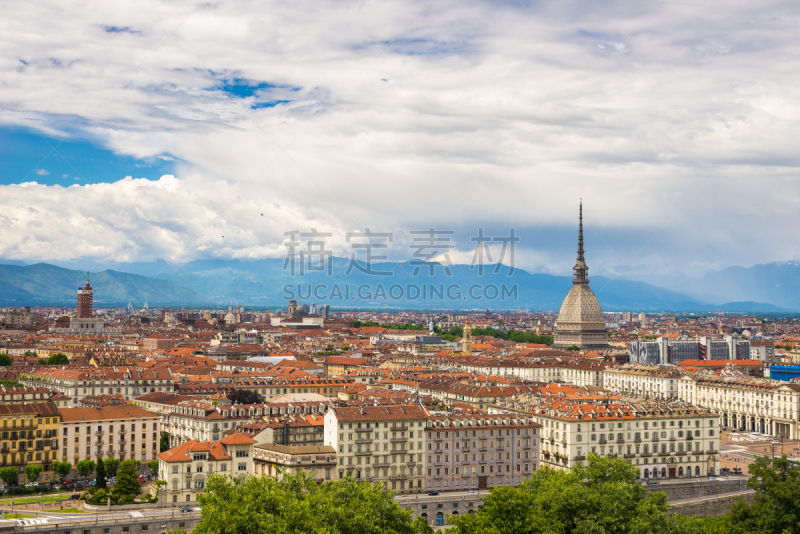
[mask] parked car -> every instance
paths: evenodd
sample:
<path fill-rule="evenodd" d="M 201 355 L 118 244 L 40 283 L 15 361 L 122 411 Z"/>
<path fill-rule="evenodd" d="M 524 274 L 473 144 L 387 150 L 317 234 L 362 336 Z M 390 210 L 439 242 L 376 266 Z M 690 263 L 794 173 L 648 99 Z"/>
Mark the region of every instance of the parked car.
<path fill-rule="evenodd" d="M 185 505 L 180 508 L 180 512 L 183 513 L 190 513 L 193 511 L 191 507 Z"/>
<path fill-rule="evenodd" d="M 147 482 L 147 477 L 143 476 L 139 476 L 139 482 Z"/>
<path fill-rule="evenodd" d="M 96 486 L 96 482 L 97 481 L 93 480 L 89 482 L 89 486 L 92 487 Z"/>
<path fill-rule="evenodd" d="M 478 495 L 478 491 L 473 490 L 469 490 L 468 493 L 468 495 Z"/>
<path fill-rule="evenodd" d="M 658 481 L 654 480 L 648 480 L 647 483 L 649 485 L 658 485 L 659 483 Z"/>
<path fill-rule="evenodd" d="M 428 495 L 433 496 L 439 495 L 439 492 L 436 490 L 432 490 L 428 492 Z"/>

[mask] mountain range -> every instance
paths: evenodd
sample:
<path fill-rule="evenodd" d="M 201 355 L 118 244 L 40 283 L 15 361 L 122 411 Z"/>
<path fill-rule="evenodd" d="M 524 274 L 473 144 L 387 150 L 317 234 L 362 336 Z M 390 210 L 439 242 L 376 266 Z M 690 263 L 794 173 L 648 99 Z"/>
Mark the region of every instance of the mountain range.
<path fill-rule="evenodd" d="M 90 265 L 91 279 L 97 306 L 123 306 L 130 302 L 138 308 L 146 302 L 151 306 L 222 306 L 238 304 L 265 307 L 285 307 L 291 298 L 307 303 L 330 304 L 333 309 L 376 307 L 388 309 L 505 309 L 558 310 L 571 285 L 571 277 L 528 272 L 519 268 L 510 273 L 507 266 L 486 266 L 483 275 L 466 265 L 445 266 L 435 262 L 420 266 L 407 262 L 373 263 L 370 274 L 362 263 L 352 267 L 349 259 L 331 258 L 330 272 L 310 270 L 292 275 L 282 259 L 244 260 L 207 259 L 174 266 L 163 261 Z M 658 278 L 658 284 L 603 276 L 590 277 L 593 290 L 605 311 L 788 313 L 800 309 L 800 262 L 757 265 L 750 268 L 733 267 L 695 278 L 679 275 Z M 86 271 L 64 268 L 77 264 L 73 261 L 61 266 L 45 263 L 25 265 L 20 261 L 0 261 L 0 305 L 72 305 L 75 301 L 77 288 L 83 285 Z M 393 276 L 377 276 L 374 272 L 391 272 Z"/>

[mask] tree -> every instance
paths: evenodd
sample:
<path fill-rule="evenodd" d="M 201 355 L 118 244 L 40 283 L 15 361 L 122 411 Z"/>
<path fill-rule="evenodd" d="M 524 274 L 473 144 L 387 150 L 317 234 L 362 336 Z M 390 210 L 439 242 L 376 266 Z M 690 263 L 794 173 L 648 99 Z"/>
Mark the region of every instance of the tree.
<path fill-rule="evenodd" d="M 129 459 L 121 462 L 118 469 L 115 489 L 119 495 L 126 496 L 137 497 L 141 491 L 141 485 L 138 479 L 137 469 L 134 461 Z"/>
<path fill-rule="evenodd" d="M 170 449 L 169 442 L 169 433 L 162 431 L 160 434 L 160 443 L 159 452 L 164 452 Z"/>
<path fill-rule="evenodd" d="M 29 482 L 38 482 L 38 480 L 42 471 L 42 465 L 27 465 L 25 468 L 25 474 Z"/>
<path fill-rule="evenodd" d="M 411 511 L 403 509 L 393 499 L 393 493 L 384 489 L 383 485 L 357 482 L 350 477 L 319 485 L 309 473 L 301 471 L 297 473 L 285 473 L 280 480 L 270 477 L 248 477 L 243 482 L 218 475 L 210 475 L 204 492 L 197 497 L 202 511 L 202 519 L 193 530 L 193 534 L 255 534 L 279 532 L 386 534 L 414 534 L 411 519 Z"/>
<path fill-rule="evenodd" d="M 111 457 L 103 459 L 104 465 L 104 470 L 105 468 L 106 476 L 110 479 L 116 476 L 117 470 L 120 463 L 119 459 Z"/>
<path fill-rule="evenodd" d="M 68 365 L 69 361 L 68 357 L 62 353 L 57 353 L 50 356 L 47 360 L 47 365 Z"/>
<path fill-rule="evenodd" d="M 11 357 L 6 353 L 2 353 L 1 355 L 0 353 L 0 366 L 11 366 L 13 362 L 12 361 Z"/>
<path fill-rule="evenodd" d="M 412 527 L 415 534 L 434 534 L 435 532 L 433 528 L 430 525 L 428 521 L 425 517 L 418 516 L 416 520 L 412 523 Z"/>
<path fill-rule="evenodd" d="M 14 467 L 4 467 L 0 469 L 0 479 L 4 481 L 8 485 L 16 484 L 18 480 L 18 470 Z"/>
<path fill-rule="evenodd" d="M 567 347 L 566 350 L 572 352 L 580 351 L 580 347 L 576 345 L 571 345 Z"/>
<path fill-rule="evenodd" d="M 84 478 L 88 477 L 91 473 L 95 471 L 96 465 L 94 461 L 86 459 L 79 461 L 76 465 L 77 470 L 79 475 Z"/>
<path fill-rule="evenodd" d="M 153 476 L 155 477 L 158 475 L 159 465 L 159 459 L 155 459 L 148 462 L 147 461 L 147 465 Z"/>
<path fill-rule="evenodd" d="M 578 465 L 569 473 L 544 469 L 539 471 L 517 487 L 494 487 L 478 513 L 461 515 L 454 519 L 459 534 L 585 533 L 630 533 L 641 534 L 664 531 L 669 527 L 665 512 L 668 506 L 665 492 L 650 494 L 636 480 L 638 470 L 623 460 L 590 453 L 587 466 Z"/>
<path fill-rule="evenodd" d="M 253 390 L 239 389 L 232 389 L 227 393 L 226 397 L 235 404 L 261 404 L 265 403 L 265 398 L 260 394 Z"/>
<path fill-rule="evenodd" d="M 20 383 L 12 380 L 0 380 L 0 386 L 3 387 L 9 388 L 14 387 L 23 387 L 23 384 Z"/>
<path fill-rule="evenodd" d="M 105 461 L 101 460 L 97 462 L 95 474 L 95 480 L 96 488 L 101 489 L 107 488 L 107 484 L 105 468 Z"/>
<path fill-rule="evenodd" d="M 38 355 L 38 353 L 37 352 L 28 350 L 29 351 L 25 351 L 23 355 L 26 357 L 37 357 Z"/>
<path fill-rule="evenodd" d="M 69 475 L 72 469 L 72 464 L 69 462 L 63 461 L 65 462 L 55 462 L 52 464 L 52 468 L 55 474 L 59 476 L 60 481 L 63 483 L 64 479 Z"/>
<path fill-rule="evenodd" d="M 752 476 L 746 486 L 755 489 L 755 502 L 749 505 L 740 500 L 731 509 L 730 516 L 733 527 L 743 532 L 757 532 L 766 534 L 787 532 L 794 533 L 800 532 L 800 506 L 800 469 L 791 466 L 785 455 L 779 458 L 758 457 L 755 462 L 750 464 L 748 469 Z"/>

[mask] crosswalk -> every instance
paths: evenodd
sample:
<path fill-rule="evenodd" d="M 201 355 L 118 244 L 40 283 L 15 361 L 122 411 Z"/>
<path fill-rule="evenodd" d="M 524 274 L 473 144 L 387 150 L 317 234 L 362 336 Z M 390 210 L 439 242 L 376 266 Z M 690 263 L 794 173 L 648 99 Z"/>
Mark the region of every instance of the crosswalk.
<path fill-rule="evenodd" d="M 44 518 L 40 519 L 17 519 L 17 526 L 27 526 L 44 524 L 48 523 L 48 519 Z"/>

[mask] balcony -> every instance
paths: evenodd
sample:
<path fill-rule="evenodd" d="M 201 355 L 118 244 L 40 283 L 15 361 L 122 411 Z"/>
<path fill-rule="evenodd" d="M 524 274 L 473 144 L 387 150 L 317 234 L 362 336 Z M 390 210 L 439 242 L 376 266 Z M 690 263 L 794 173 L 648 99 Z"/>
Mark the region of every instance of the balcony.
<path fill-rule="evenodd" d="M 407 466 L 412 467 L 416 466 L 417 462 L 413 461 L 409 461 L 408 463 L 407 461 Z"/>
<path fill-rule="evenodd" d="M 582 455 L 578 455 L 573 458 L 574 461 L 584 461 L 586 460 L 586 456 Z"/>
<path fill-rule="evenodd" d="M 402 432 L 408 431 L 409 426 L 393 426 L 389 429 L 394 432 L 397 431 L 404 431 Z"/>
<path fill-rule="evenodd" d="M 663 457 L 670 456 L 670 453 L 668 452 L 660 452 L 659 451 L 658 456 Z"/>
<path fill-rule="evenodd" d="M 634 458 L 635 456 L 635 454 L 624 454 L 623 457 L 626 458 Z"/>
<path fill-rule="evenodd" d="M 635 438 L 634 441 L 636 443 L 640 443 L 642 441 L 641 437 L 637 437 L 639 438 Z"/>
<path fill-rule="evenodd" d="M 122 437 L 117 441 L 121 444 L 125 444 L 127 442 L 126 438 Z"/>
<path fill-rule="evenodd" d="M 600 439 L 599 442 L 601 444 L 606 444 L 607 442 L 607 440 L 603 438 L 604 439 Z"/>
<path fill-rule="evenodd" d="M 651 438 L 653 442 L 658 442 L 659 440 L 659 438 L 655 436 Z"/>
<path fill-rule="evenodd" d="M 355 455 L 358 456 L 371 456 L 373 453 L 373 451 L 362 451 L 360 452 L 356 452 Z"/>
<path fill-rule="evenodd" d="M 672 437 L 668 438 L 668 441 L 676 441 L 676 438 Z"/>
<path fill-rule="evenodd" d="M 382 468 L 389 467 L 391 463 L 387 462 L 375 462 L 373 465 L 373 467 L 378 468 Z"/>
<path fill-rule="evenodd" d="M 361 438 L 362 439 L 357 439 L 356 438 L 355 443 L 360 444 L 369 444 L 373 442 L 373 439 Z"/>
<path fill-rule="evenodd" d="M 682 452 L 677 452 L 676 455 L 681 456 L 683 456 L 687 454 L 687 452 L 686 452 L 680 451 Z"/>
<path fill-rule="evenodd" d="M 718 454 L 719 452 L 718 450 L 710 449 L 709 450 L 705 452 L 708 454 Z"/>
<path fill-rule="evenodd" d="M 643 453 L 639 456 L 643 457 L 647 457 L 648 458 L 652 456 L 652 453 Z"/>
<path fill-rule="evenodd" d="M 407 442 L 409 438 L 403 437 L 402 438 L 398 437 L 399 438 L 392 438 L 389 440 L 393 443 L 396 443 Z"/>
<path fill-rule="evenodd" d="M 390 479 L 392 481 L 408 480 L 408 476 L 404 475 L 399 475 L 397 476 L 391 476 Z"/>

